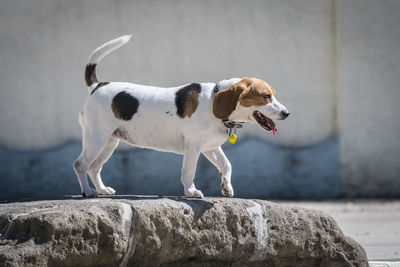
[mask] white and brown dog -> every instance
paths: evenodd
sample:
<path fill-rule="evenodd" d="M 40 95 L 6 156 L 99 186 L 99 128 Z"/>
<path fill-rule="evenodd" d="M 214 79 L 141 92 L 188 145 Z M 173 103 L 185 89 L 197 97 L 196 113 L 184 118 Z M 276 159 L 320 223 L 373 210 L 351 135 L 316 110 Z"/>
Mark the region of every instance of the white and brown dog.
<path fill-rule="evenodd" d="M 122 36 L 99 47 L 91 54 L 85 72 L 85 78 L 89 91 L 89 95 L 79 115 L 79 120 L 82 130 L 82 152 L 74 162 L 73 166 L 82 190 L 82 195 L 88 197 L 97 196 L 98 194 L 111 195 L 115 194 L 115 190 L 103 184 L 100 173 L 103 165 L 109 158 L 121 140 L 135 146 L 183 154 L 183 162 L 181 179 L 186 197 L 203 197 L 203 193 L 194 186 L 194 180 L 198 158 L 201 152 L 220 172 L 222 195 L 233 196 L 234 192 L 231 183 L 231 165 L 220 147 L 227 139 L 227 134 L 231 128 L 239 127 L 246 122 L 257 123 L 261 128 L 275 133 L 277 129 L 273 121 L 287 118 L 289 113 L 285 106 L 277 101 L 275 90 L 264 81 L 253 78 L 235 78 L 223 80 L 217 83 L 192 83 L 177 87 L 163 88 L 135 84 L 124 82 L 98 82 L 95 71 L 97 63 L 106 55 L 128 42 L 131 36 Z M 88 183 L 87 175 L 88 173 L 96 189 L 91 188 Z"/>

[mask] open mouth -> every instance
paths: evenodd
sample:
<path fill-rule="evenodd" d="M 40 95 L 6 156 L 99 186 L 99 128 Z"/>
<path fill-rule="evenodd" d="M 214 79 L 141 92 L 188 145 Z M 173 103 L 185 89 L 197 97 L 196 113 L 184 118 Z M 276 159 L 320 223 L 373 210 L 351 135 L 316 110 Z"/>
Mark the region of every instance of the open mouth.
<path fill-rule="evenodd" d="M 253 112 L 253 116 L 257 122 L 260 126 L 262 128 L 268 131 L 274 130 L 273 131 L 273 135 L 275 136 L 278 129 L 277 128 L 274 122 L 269 118 L 257 110 Z"/>

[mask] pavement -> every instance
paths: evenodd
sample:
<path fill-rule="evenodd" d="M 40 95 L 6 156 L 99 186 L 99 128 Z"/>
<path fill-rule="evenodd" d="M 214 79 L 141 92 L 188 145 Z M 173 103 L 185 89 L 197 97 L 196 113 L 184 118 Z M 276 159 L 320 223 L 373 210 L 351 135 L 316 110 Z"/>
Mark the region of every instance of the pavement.
<path fill-rule="evenodd" d="M 275 201 L 278 203 L 291 206 L 297 206 L 307 208 L 318 209 L 332 216 L 345 234 L 351 237 L 362 245 L 366 251 L 369 260 L 370 266 L 377 267 L 400 267 L 400 200 L 393 201 L 387 200 L 368 200 L 342 201 Z"/>

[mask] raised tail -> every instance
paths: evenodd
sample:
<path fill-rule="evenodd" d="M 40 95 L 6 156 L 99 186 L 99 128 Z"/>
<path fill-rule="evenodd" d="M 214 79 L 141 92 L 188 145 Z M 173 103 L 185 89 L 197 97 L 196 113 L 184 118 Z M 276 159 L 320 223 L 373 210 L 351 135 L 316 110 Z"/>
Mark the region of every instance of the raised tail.
<path fill-rule="evenodd" d="M 88 62 L 86 66 L 85 72 L 85 76 L 86 86 L 90 86 L 95 83 L 99 83 L 98 82 L 96 75 L 96 67 L 99 61 L 108 54 L 113 51 L 117 49 L 128 42 L 130 40 L 131 36 L 132 35 L 125 35 L 108 42 L 95 49 L 89 57 Z"/>

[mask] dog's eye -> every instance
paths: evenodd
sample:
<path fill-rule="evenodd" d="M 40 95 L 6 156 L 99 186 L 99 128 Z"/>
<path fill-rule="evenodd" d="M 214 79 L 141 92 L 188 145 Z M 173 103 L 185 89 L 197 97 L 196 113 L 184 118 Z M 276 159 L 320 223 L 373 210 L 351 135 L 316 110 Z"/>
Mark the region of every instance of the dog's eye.
<path fill-rule="evenodd" d="M 270 99 L 271 97 L 271 95 L 269 94 L 267 94 L 263 96 L 265 100 L 266 99 Z"/>

